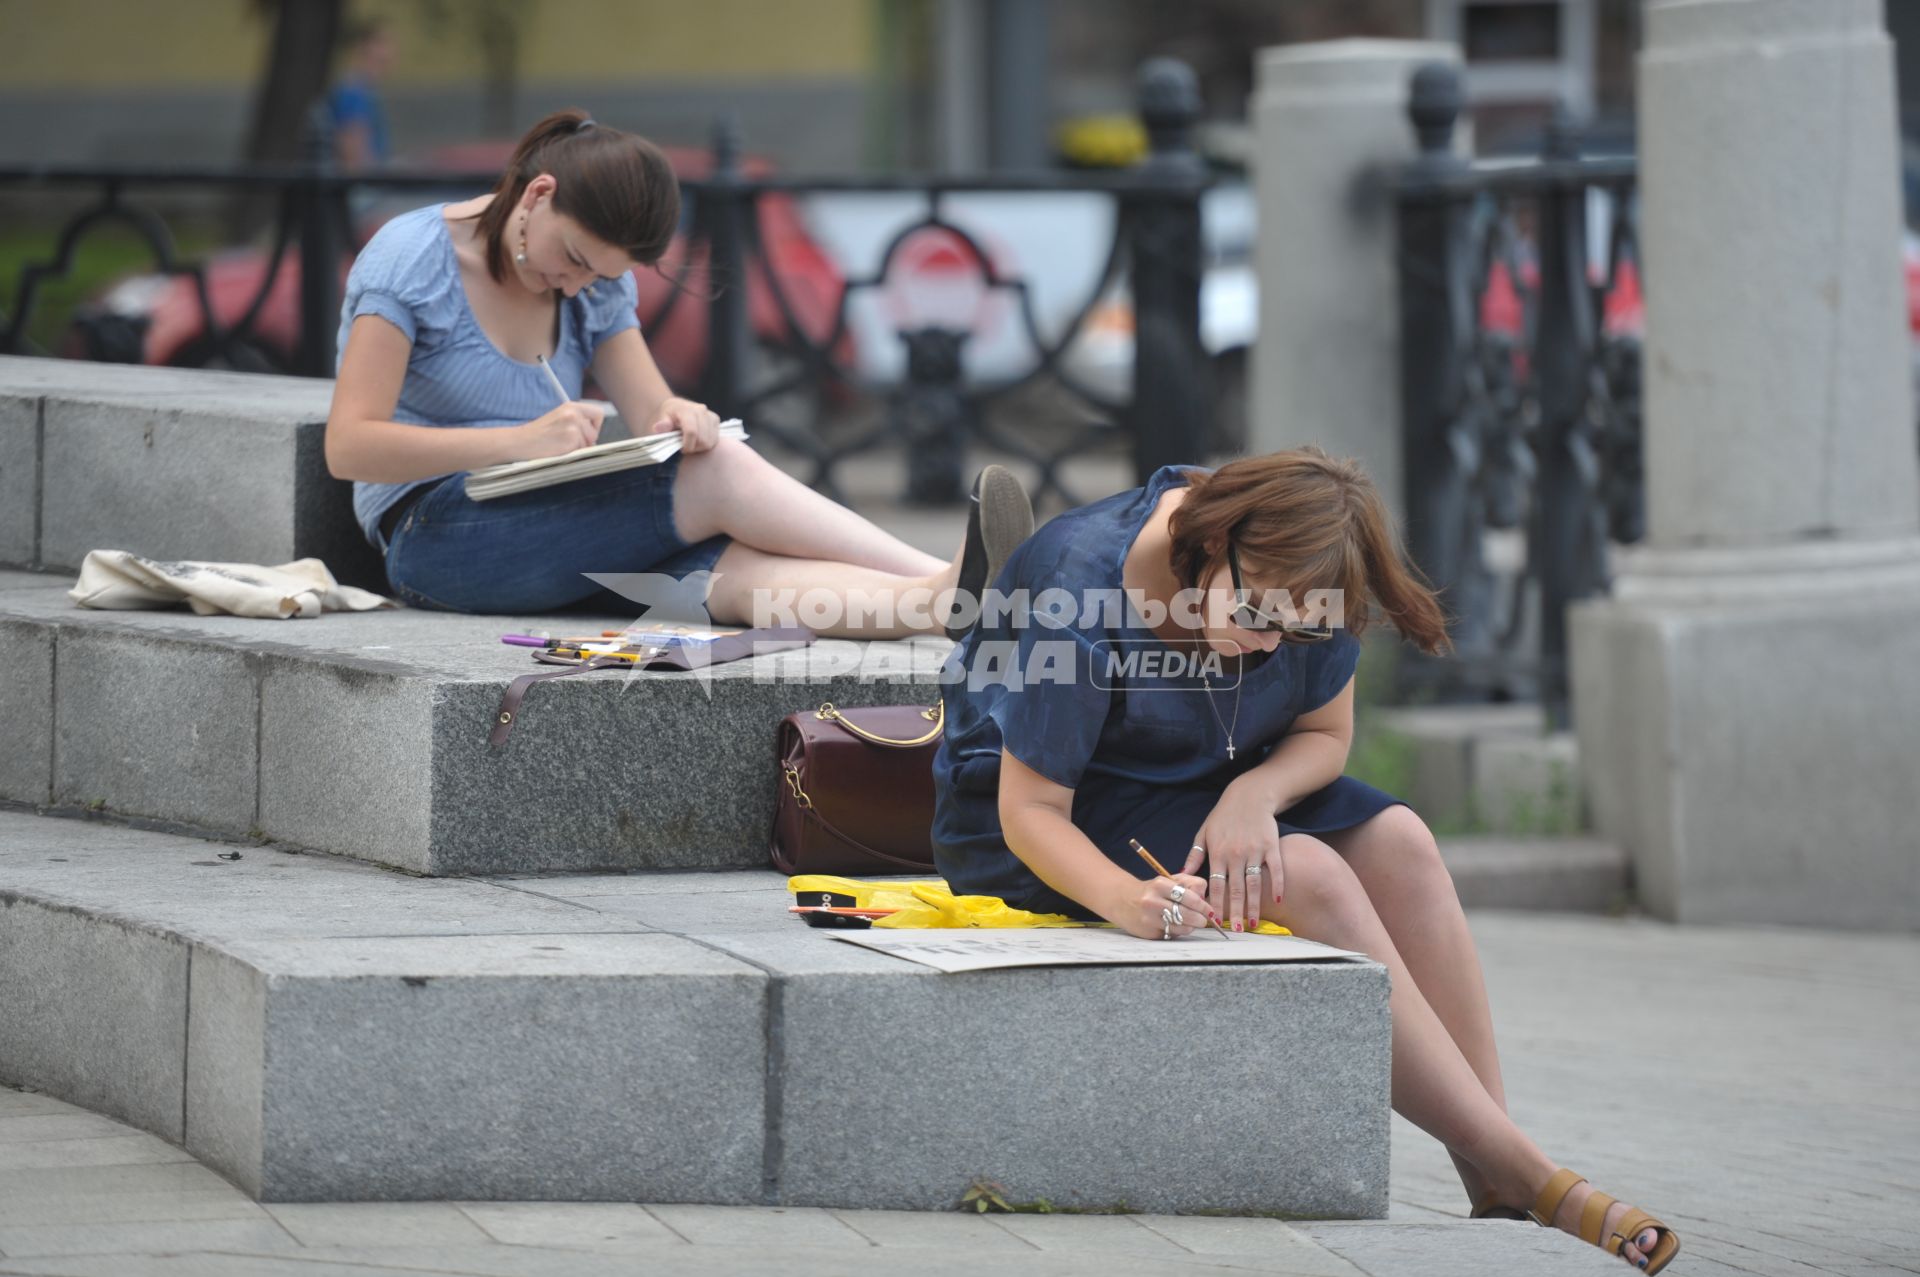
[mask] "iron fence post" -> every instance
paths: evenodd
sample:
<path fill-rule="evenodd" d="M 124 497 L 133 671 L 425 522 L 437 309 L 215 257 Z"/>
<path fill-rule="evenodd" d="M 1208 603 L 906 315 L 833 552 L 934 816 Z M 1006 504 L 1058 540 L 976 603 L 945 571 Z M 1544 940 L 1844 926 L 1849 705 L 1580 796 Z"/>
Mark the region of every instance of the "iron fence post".
<path fill-rule="evenodd" d="M 1192 146 L 1191 131 L 1201 112 L 1195 73 L 1178 59 L 1153 58 L 1142 65 L 1137 80 L 1138 108 L 1151 148 L 1142 168 L 1143 188 L 1123 201 L 1121 209 L 1131 254 L 1135 333 L 1131 430 L 1137 479 L 1143 484 L 1161 466 L 1201 462 L 1204 456 L 1209 406 L 1200 333 L 1202 253 L 1200 198 L 1207 184 L 1206 164 Z"/>
<path fill-rule="evenodd" d="M 1400 374 L 1403 503 L 1408 554 L 1439 591 L 1450 613 L 1455 646 L 1465 655 L 1487 647 L 1490 623 L 1480 548 L 1474 477 L 1479 467 L 1480 436 L 1468 408 L 1468 367 L 1474 322 L 1465 214 L 1469 198 L 1449 188 L 1447 180 L 1465 173 L 1470 165 L 1454 151 L 1455 128 L 1465 100 L 1460 70 L 1452 64 L 1434 61 L 1415 70 L 1407 108 L 1420 151 L 1404 171 L 1406 187 L 1398 197 L 1397 262 L 1401 349 Z M 1409 648 L 1403 654 L 1399 680 L 1403 690 L 1431 689 L 1444 677 L 1444 665 Z"/>
<path fill-rule="evenodd" d="M 1594 591 L 1582 562 L 1587 525 L 1597 497 L 1597 461 L 1585 423 L 1592 330 L 1586 255 L 1585 185 L 1568 179 L 1547 185 L 1539 197 L 1538 247 L 1540 278 L 1538 322 L 1532 354 L 1539 412 L 1535 451 L 1538 466 L 1528 531 L 1528 556 L 1539 585 L 1540 698 L 1552 728 L 1565 728 L 1569 717 L 1566 614 L 1569 603 Z M 1548 134 L 1546 160 L 1576 160 L 1578 151 L 1567 128 L 1557 124 Z"/>
<path fill-rule="evenodd" d="M 743 172 L 740 160 L 740 126 L 730 113 L 715 121 L 712 146 L 712 174 L 700 193 L 705 206 L 699 212 L 706 229 L 713 296 L 708 309 L 708 350 L 701 390 L 703 400 L 723 417 L 737 415 L 745 395 L 751 350 L 747 302 L 746 242 L 744 219 L 751 211 L 751 195 L 742 189 Z"/>
<path fill-rule="evenodd" d="M 342 248 L 336 233 L 329 182 L 334 170 L 330 122 L 323 104 L 315 102 L 306 119 L 307 172 L 296 184 L 295 206 L 300 228 L 300 309 L 301 327 L 297 371 L 309 376 L 330 378 L 334 374 L 337 328 L 340 319 L 339 264 Z"/>

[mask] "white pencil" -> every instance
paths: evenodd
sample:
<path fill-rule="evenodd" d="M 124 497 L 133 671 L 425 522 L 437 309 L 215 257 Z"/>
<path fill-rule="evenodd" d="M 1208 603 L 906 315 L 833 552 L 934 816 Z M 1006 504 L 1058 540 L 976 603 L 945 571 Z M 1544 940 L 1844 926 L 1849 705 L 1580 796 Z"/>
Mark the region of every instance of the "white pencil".
<path fill-rule="evenodd" d="M 572 397 L 553 369 L 544 355 L 540 355 L 535 358 L 550 381 L 560 401 L 560 407 L 572 402 Z"/>

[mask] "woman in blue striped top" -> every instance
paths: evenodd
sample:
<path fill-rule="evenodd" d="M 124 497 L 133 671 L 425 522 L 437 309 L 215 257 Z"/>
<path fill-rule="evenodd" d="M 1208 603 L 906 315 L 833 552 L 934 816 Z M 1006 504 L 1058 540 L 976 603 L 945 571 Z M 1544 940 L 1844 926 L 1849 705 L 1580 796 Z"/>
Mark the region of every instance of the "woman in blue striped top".
<path fill-rule="evenodd" d="M 824 590 L 843 600 L 858 590 L 872 597 L 954 586 L 960 568 L 914 549 L 769 465 L 744 443 L 717 439 L 718 419 L 705 405 L 672 394 L 638 328 L 633 268 L 659 261 L 678 221 L 679 187 L 664 155 L 642 138 L 597 124 L 580 111 L 562 111 L 543 119 L 523 138 L 495 191 L 469 201 L 414 210 L 381 227 L 351 269 L 343 306 L 336 385 L 324 441 L 329 469 L 355 482 L 354 510 L 368 538 L 384 552 L 390 587 L 411 605 L 466 612 L 534 614 L 582 604 L 620 611 L 628 606 L 585 573 L 711 574 L 707 610 L 717 622 L 751 623 L 756 592 Z M 670 461 L 479 503 L 466 498 L 460 475 L 483 466 L 563 454 L 596 443 L 603 411 L 578 400 L 556 407 L 543 356 L 576 400 L 589 372 L 636 432 L 680 431 L 683 450 Z M 935 628 L 932 616 L 910 609 L 878 622 L 847 612 L 821 631 L 888 638 Z"/>

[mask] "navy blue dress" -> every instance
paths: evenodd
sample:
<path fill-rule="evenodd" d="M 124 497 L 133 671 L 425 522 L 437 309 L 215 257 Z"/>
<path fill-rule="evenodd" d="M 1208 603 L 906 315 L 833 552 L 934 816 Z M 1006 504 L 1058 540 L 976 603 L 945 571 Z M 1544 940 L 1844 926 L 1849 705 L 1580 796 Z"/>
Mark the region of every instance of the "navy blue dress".
<path fill-rule="evenodd" d="M 1018 907 L 1091 919 L 1091 911 L 1049 889 L 1005 844 L 996 807 L 1002 749 L 1073 794 L 1072 820 L 1106 856 L 1141 879 L 1153 872 L 1127 845 L 1135 837 L 1176 872 L 1229 781 L 1263 761 L 1297 718 L 1336 697 L 1354 674 L 1360 643 L 1343 629 L 1331 642 L 1281 646 L 1263 658 L 1249 657 L 1241 673 L 1234 759 L 1228 760 L 1226 724 L 1234 722 L 1235 673 L 1229 668 L 1204 681 L 1122 603 L 1123 559 L 1164 493 L 1188 482 L 1186 472 L 1169 466 L 1155 473 L 1147 485 L 1058 516 L 1012 554 L 994 586 L 1012 606 L 986 615 L 951 656 L 945 675 L 946 732 L 934 763 L 937 803 L 932 842 L 937 869 L 957 893 L 997 896 Z M 1280 832 L 1327 833 L 1353 828 L 1401 800 L 1344 776 L 1277 815 Z"/>

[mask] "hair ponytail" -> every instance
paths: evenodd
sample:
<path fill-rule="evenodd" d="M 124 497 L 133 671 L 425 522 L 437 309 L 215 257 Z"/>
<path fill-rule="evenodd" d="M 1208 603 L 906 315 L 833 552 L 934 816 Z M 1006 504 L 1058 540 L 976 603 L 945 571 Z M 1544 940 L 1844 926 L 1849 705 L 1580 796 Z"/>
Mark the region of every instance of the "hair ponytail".
<path fill-rule="evenodd" d="M 586 111 L 575 108 L 554 112 L 536 123 L 521 139 L 494 190 L 494 198 L 478 216 L 478 230 L 485 243 L 489 273 L 496 282 L 504 282 L 508 274 L 505 240 L 510 220 L 528 184 L 545 172 L 556 179 L 554 210 L 573 218 L 590 234 L 620 249 L 636 262 L 651 266 L 666 252 L 679 219 L 679 184 L 664 154 L 645 138 L 598 124 Z"/>

